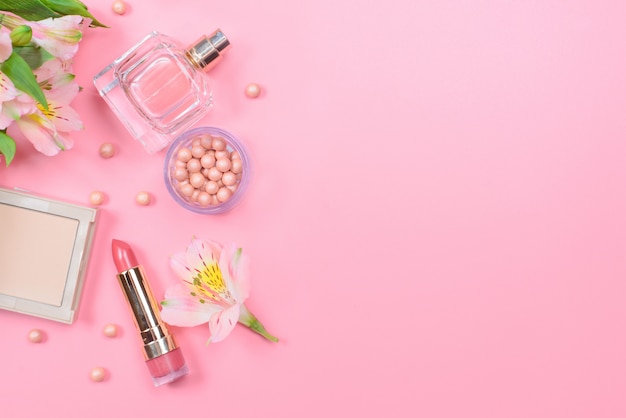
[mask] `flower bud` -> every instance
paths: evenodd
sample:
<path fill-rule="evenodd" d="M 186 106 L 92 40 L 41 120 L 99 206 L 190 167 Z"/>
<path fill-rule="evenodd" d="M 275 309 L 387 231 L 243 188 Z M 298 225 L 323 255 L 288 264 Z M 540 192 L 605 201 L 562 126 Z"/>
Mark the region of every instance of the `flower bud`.
<path fill-rule="evenodd" d="M 26 25 L 20 25 L 13 29 L 10 33 L 10 38 L 13 46 L 25 46 L 29 44 L 32 38 L 32 30 L 30 26 Z"/>

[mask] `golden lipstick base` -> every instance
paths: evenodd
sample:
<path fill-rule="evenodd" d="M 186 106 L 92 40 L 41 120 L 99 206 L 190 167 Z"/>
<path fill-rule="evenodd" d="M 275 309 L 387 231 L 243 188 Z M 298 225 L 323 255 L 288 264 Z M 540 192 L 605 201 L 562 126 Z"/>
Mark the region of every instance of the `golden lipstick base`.
<path fill-rule="evenodd" d="M 156 387 L 173 381 L 189 373 L 183 357 L 182 353 L 169 329 L 160 316 L 159 306 L 154 297 L 149 284 L 146 279 L 146 274 L 141 266 L 134 266 L 118 274 L 117 278 L 128 303 L 136 327 L 143 343 L 143 355 Z"/>

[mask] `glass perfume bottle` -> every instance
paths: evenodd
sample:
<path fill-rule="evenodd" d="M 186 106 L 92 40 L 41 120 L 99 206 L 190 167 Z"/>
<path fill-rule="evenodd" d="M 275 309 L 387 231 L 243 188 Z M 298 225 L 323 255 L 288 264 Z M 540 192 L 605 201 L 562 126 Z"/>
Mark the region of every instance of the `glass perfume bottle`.
<path fill-rule="evenodd" d="M 225 35 L 219 29 L 210 35 L 202 37 L 189 47 L 185 47 L 178 41 L 168 36 L 155 31 L 151 33 L 95 76 L 94 83 L 99 93 L 126 127 L 134 138 L 140 141 L 148 152 L 155 153 L 168 145 L 180 134 L 203 116 L 213 105 L 211 84 L 206 72 L 214 67 L 230 44 Z"/>

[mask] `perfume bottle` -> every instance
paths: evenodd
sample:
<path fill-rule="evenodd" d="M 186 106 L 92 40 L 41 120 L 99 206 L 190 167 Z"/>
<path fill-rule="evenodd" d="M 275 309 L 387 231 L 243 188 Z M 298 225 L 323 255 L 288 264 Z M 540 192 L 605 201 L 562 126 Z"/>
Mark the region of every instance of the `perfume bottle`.
<path fill-rule="evenodd" d="M 219 29 L 210 35 L 202 37 L 191 46 L 186 47 L 173 38 L 155 31 L 151 33 L 95 76 L 94 83 L 99 93 L 126 127 L 134 138 L 140 141 L 149 153 L 155 153 L 168 145 L 180 134 L 203 116 L 213 105 L 213 100 L 210 80 L 206 72 L 214 67 L 230 44 L 225 35 Z"/>

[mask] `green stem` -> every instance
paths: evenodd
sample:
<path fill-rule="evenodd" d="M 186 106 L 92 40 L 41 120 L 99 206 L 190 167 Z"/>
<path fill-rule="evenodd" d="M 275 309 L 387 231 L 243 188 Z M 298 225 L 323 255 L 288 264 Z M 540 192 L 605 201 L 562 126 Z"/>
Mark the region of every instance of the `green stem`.
<path fill-rule="evenodd" d="M 238 322 L 270 341 L 278 343 L 279 339 L 268 332 L 260 321 L 242 304 L 241 309 L 239 320 Z"/>

